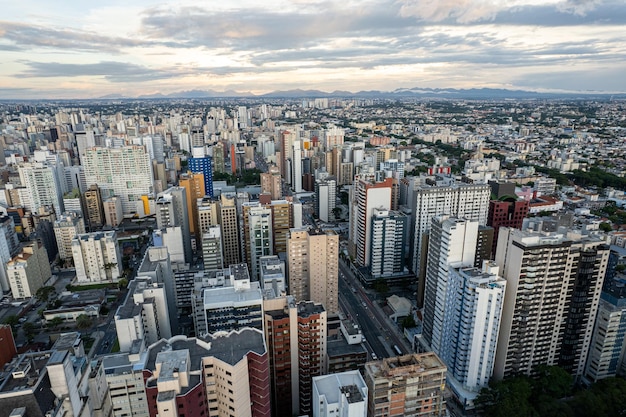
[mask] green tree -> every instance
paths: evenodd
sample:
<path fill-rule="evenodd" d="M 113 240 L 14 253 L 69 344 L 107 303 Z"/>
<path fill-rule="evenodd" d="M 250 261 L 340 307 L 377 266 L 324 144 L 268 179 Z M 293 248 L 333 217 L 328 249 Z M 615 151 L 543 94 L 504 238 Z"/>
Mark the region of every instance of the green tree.
<path fill-rule="evenodd" d="M 62 324 L 63 323 L 63 319 L 59 317 L 54 317 L 54 318 L 48 321 L 48 327 L 51 328 L 56 328 Z"/>
<path fill-rule="evenodd" d="M 35 328 L 34 324 L 30 322 L 26 322 L 23 326 L 24 333 L 27 339 L 28 343 L 32 343 L 34 339 L 36 333 L 35 332 Z"/>
<path fill-rule="evenodd" d="M 15 315 L 9 315 L 9 316 L 5 318 L 4 323 L 10 325 L 14 336 L 14 338 L 17 334 L 17 327 L 19 323 L 19 317 Z"/>
<path fill-rule="evenodd" d="M 332 209 L 332 212 L 335 218 L 336 219 L 340 219 L 342 214 L 342 209 L 340 207 L 336 207 Z"/>
<path fill-rule="evenodd" d="M 602 222 L 599 226 L 599 228 L 600 230 L 608 233 L 608 232 L 612 231 L 612 227 L 610 223 L 606 222 Z"/>
<path fill-rule="evenodd" d="M 54 286 L 45 286 L 40 288 L 39 288 L 35 294 L 38 299 L 43 302 L 49 302 L 52 297 L 53 299 L 56 295 L 56 290 Z"/>
<path fill-rule="evenodd" d="M 88 329 L 93 325 L 93 321 L 91 317 L 90 317 L 85 314 L 82 314 L 78 316 L 76 320 L 76 324 L 77 328 L 83 330 Z"/>
<path fill-rule="evenodd" d="M 408 328 L 414 328 L 416 325 L 416 323 L 412 315 L 409 315 L 404 318 L 401 323 L 403 329 Z"/>
<path fill-rule="evenodd" d="M 121 278 L 118 282 L 117 284 L 119 289 L 123 290 L 123 289 L 127 288 L 128 284 L 128 280 L 125 278 Z"/>

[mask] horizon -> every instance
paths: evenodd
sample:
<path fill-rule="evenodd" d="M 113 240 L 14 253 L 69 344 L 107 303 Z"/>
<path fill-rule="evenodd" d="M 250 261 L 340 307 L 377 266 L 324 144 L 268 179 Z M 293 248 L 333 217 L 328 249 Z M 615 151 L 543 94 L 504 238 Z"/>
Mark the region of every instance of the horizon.
<path fill-rule="evenodd" d="M 147 95 L 180 93 L 191 90 L 244 93 L 258 96 L 278 91 L 305 90 L 361 92 L 375 90 L 388 93 L 397 89 L 498 89 L 561 94 L 622 94 L 626 92 L 626 35 L 622 29 L 626 23 L 626 8 L 616 0 L 467 0 L 462 2 L 429 0 L 373 0 L 340 2 L 336 0 L 285 0 L 269 5 L 243 0 L 208 6 L 196 0 L 184 0 L 174 7 L 149 0 L 140 0 L 129 6 L 119 0 L 111 0 L 88 6 L 73 0 L 50 7 L 45 0 L 28 0 L 5 5 L 0 23 L 0 49 L 4 63 L 0 68 L 0 100 L 75 99 L 97 99 L 112 95 L 134 98 Z"/>

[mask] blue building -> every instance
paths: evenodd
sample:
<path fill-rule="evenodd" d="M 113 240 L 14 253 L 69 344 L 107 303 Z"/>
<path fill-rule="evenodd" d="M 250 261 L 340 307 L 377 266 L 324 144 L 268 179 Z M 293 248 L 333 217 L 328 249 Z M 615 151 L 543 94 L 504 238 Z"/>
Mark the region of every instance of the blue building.
<path fill-rule="evenodd" d="M 205 191 L 205 195 L 210 195 L 208 196 L 214 197 L 213 189 L 212 162 L 212 157 L 208 156 L 206 156 L 199 158 L 188 158 L 188 168 L 191 172 L 196 173 L 201 173 L 204 175 Z"/>

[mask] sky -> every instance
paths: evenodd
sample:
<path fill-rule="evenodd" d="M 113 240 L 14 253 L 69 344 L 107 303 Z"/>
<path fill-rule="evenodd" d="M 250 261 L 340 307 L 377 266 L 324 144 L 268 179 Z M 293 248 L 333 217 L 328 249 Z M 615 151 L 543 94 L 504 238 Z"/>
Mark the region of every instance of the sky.
<path fill-rule="evenodd" d="M 0 16 L 0 98 L 94 98 L 112 94 L 128 96 L 196 90 L 233 91 L 260 94 L 277 90 L 316 89 L 328 92 L 375 90 L 389 91 L 399 88 L 500 88 L 536 91 L 626 92 L 626 6 L 623 0 L 235 0 L 157 2 L 142 0 L 60 1 L 26 0 L 4 2 Z"/>

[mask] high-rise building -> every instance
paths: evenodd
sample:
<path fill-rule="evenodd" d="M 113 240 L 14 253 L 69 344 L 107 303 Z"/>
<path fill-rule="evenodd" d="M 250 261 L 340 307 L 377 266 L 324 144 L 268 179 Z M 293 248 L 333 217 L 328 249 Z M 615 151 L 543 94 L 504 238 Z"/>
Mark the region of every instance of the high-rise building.
<path fill-rule="evenodd" d="M 275 295 L 280 295 L 286 293 L 286 271 L 285 262 L 279 259 L 277 255 L 263 256 L 260 261 L 260 277 L 259 281 L 262 289 L 265 290 L 272 289 Z"/>
<path fill-rule="evenodd" d="M 594 323 L 609 255 L 609 248 L 601 238 L 571 234 L 535 232 L 527 229 L 521 230 L 502 227 L 500 231 L 496 260 L 503 277 L 507 280 L 507 285 L 494 371 L 494 377 L 500 379 L 508 375 L 521 374 L 531 375 L 537 365 L 558 365 L 576 377 L 582 376 L 590 346 Z"/>
<path fill-rule="evenodd" d="M 523 224 L 524 218 L 527 216 L 529 208 L 529 202 L 522 199 L 514 200 L 511 196 L 509 200 L 491 200 L 489 204 L 487 225 L 493 227 L 494 231 L 494 235 L 493 239 L 494 243 L 492 250 L 492 256 L 495 256 L 497 248 L 498 234 L 500 227 L 507 227 L 521 229 Z"/>
<path fill-rule="evenodd" d="M 108 226 L 115 228 L 121 224 L 123 220 L 123 213 L 122 202 L 120 198 L 114 196 L 108 198 L 102 202 L 102 207 L 104 214 L 105 221 Z"/>
<path fill-rule="evenodd" d="M 333 177 L 328 177 L 326 178 L 315 181 L 315 194 L 314 207 L 316 216 L 323 222 L 331 222 L 335 221 L 335 215 L 334 210 L 336 206 L 336 179 Z"/>
<path fill-rule="evenodd" d="M 130 352 L 134 344 L 139 343 L 144 346 L 148 346 L 164 338 L 170 338 L 172 334 L 170 323 L 167 297 L 164 285 L 156 282 L 150 277 L 138 277 L 129 283 L 127 296 L 123 304 L 119 306 L 114 316 L 118 341 L 121 352 Z"/>
<path fill-rule="evenodd" d="M 159 229 L 174 228 L 180 228 L 182 236 L 182 243 L 184 250 L 184 259 L 185 263 L 192 263 L 192 252 L 191 239 L 189 231 L 189 224 L 187 202 L 186 189 L 182 187 L 172 187 L 159 194 L 156 200 L 156 214 L 157 226 Z"/>
<path fill-rule="evenodd" d="M 107 231 L 105 232 L 97 232 L 75 235 L 71 242 L 72 252 L 72 256 L 76 270 L 76 278 L 78 283 L 87 284 L 106 282 L 115 282 L 121 277 L 122 259 L 119 247 L 117 243 L 117 237 L 115 231 Z"/>
<path fill-rule="evenodd" d="M 21 183 L 28 191 L 29 198 L 27 202 L 23 201 L 24 207 L 36 213 L 41 207 L 49 206 L 54 207 L 55 213 L 60 214 L 64 212 L 63 191 L 55 169 L 46 163 L 36 162 L 34 163 L 24 163 L 19 165 L 18 168 Z"/>
<path fill-rule="evenodd" d="M 194 308 L 194 322 L 196 335 L 201 336 L 214 332 L 236 330 L 247 327 L 263 329 L 262 305 L 263 299 L 259 283 L 250 281 L 250 276 L 246 264 L 236 264 L 224 269 L 212 272 L 212 283 L 208 286 L 202 286 L 195 291 Z"/>
<path fill-rule="evenodd" d="M 223 260 L 222 246 L 221 229 L 219 226 L 211 226 L 208 231 L 203 233 L 202 238 L 202 251 L 204 267 L 205 271 L 211 271 L 225 268 L 224 267 Z"/>
<path fill-rule="evenodd" d="M 260 173 L 261 188 L 261 192 L 270 194 L 272 200 L 278 200 L 282 198 L 282 181 L 279 169 L 275 166 L 270 166 L 268 172 Z"/>
<path fill-rule="evenodd" d="M 58 250 L 59 256 L 61 260 L 72 260 L 72 253 L 71 242 L 75 235 L 85 233 L 85 228 L 83 218 L 73 213 L 68 213 L 59 217 L 54 223 L 54 229 Z"/>
<path fill-rule="evenodd" d="M 13 218 L 9 216 L 2 216 L 0 219 L 0 264 L 5 265 L 14 256 L 18 253 L 20 249 L 19 242 Z M 9 282 L 5 268 L 0 268 L 0 289 L 4 292 L 8 292 L 10 288 Z"/>
<path fill-rule="evenodd" d="M 205 415 L 209 417 L 227 416 L 270 417 L 269 366 L 268 352 L 265 345 L 262 330 L 246 328 L 238 331 L 222 332 L 199 339 L 176 336 L 168 340 L 162 340 L 148 348 L 144 370 L 148 407 L 151 417 L 176 417 Z"/>
<path fill-rule="evenodd" d="M 430 230 L 432 218 L 443 214 L 478 222 L 481 225 L 485 225 L 487 221 L 488 204 L 490 193 L 490 186 L 486 184 L 479 185 L 450 182 L 445 184 L 426 179 L 423 184 L 416 182 L 410 193 L 412 200 L 410 204 L 411 211 L 416 216 L 412 220 L 414 227 L 411 237 L 412 252 L 411 256 L 412 262 L 412 270 L 418 277 L 418 306 L 423 307 L 426 260 L 426 253 L 428 234 Z"/>
<path fill-rule="evenodd" d="M 434 352 L 442 352 L 447 342 L 443 337 L 448 330 L 447 325 L 443 311 L 447 306 L 442 305 L 449 291 L 454 290 L 449 284 L 449 268 L 457 268 L 470 267 L 474 265 L 478 228 L 478 222 L 443 215 L 432 218 L 430 233 L 425 283 L 423 335 Z"/>
<path fill-rule="evenodd" d="M 222 247 L 224 258 L 224 265 L 227 266 L 240 263 L 242 260 L 240 256 L 241 252 L 238 217 L 236 199 L 234 196 L 222 193 L 220 197 L 219 214 L 219 223 L 221 228 L 222 242 Z"/>
<path fill-rule="evenodd" d="M 416 417 L 420 416 L 442 417 L 447 415 L 444 396 L 446 377 L 446 366 L 434 352 L 418 354 L 413 354 L 388 358 L 379 361 L 369 362 L 365 365 L 364 376 L 368 391 L 368 417 L 383 416 L 399 416 Z"/>
<path fill-rule="evenodd" d="M 260 261 L 261 257 L 274 254 L 273 249 L 273 242 L 272 213 L 271 209 L 263 207 L 258 203 L 246 203 L 242 204 L 244 232 L 244 237 L 246 253 L 246 261 L 250 268 L 252 280 L 257 281 L 259 277 Z"/>
<path fill-rule="evenodd" d="M 392 179 L 388 178 L 383 180 L 379 180 L 374 172 L 370 172 L 357 175 L 354 180 L 354 186 L 351 190 L 350 218 L 349 237 L 349 249 L 357 264 L 361 266 L 367 266 L 370 259 L 371 239 L 371 225 L 374 209 L 391 209 L 392 189 Z"/>
<path fill-rule="evenodd" d="M 225 173 L 225 156 L 224 151 L 225 153 L 224 144 L 219 141 L 212 147 L 213 166 L 214 172 L 219 173 Z"/>
<path fill-rule="evenodd" d="M 199 229 L 198 212 L 197 201 L 205 196 L 204 174 L 200 173 L 187 172 L 180 174 L 179 181 L 179 186 L 186 189 L 186 193 L 188 214 L 189 226 L 189 231 L 193 236 L 194 234 L 197 242 L 202 238 L 202 234 Z"/>
<path fill-rule="evenodd" d="M 338 312 L 338 265 L 339 243 L 338 235 L 332 230 L 322 231 L 317 229 L 295 228 L 290 231 L 287 253 L 287 262 L 290 294 L 294 296 L 297 301 L 312 301 L 323 304 L 330 315 Z"/>
<path fill-rule="evenodd" d="M 209 156 L 203 155 L 205 156 L 189 158 L 188 161 L 188 168 L 190 172 L 197 173 L 202 173 L 204 180 L 204 194 L 212 197 L 214 196 L 213 185 L 213 177 L 212 158 Z"/>
<path fill-rule="evenodd" d="M 141 201 L 141 197 L 145 195 L 151 195 L 153 191 L 153 177 L 150 159 L 143 146 L 134 145 L 117 148 L 91 147 L 85 150 L 85 158 L 81 158 L 85 171 L 86 184 L 96 184 L 99 188 L 103 199 L 114 196 L 121 198 L 124 215 L 137 213 L 137 204 Z"/>
<path fill-rule="evenodd" d="M 313 406 L 312 413 L 312 417 L 335 417 L 340 416 L 363 417 L 367 417 L 367 411 L 368 389 L 359 371 L 355 370 L 315 377 L 313 379 L 313 397 L 312 402 Z"/>
<path fill-rule="evenodd" d="M 115 407 L 113 407 L 111 417 L 124 417 L 130 415 L 140 417 L 149 417 L 148 405 L 145 390 L 145 384 L 143 374 L 143 367 L 137 359 L 139 353 L 120 353 L 116 355 L 110 355 L 103 357 L 96 371 L 99 374 L 103 374 L 108 388 L 107 394 L 111 403 L 115 400 Z"/>
<path fill-rule="evenodd" d="M 625 284 L 626 278 L 623 274 L 616 274 L 615 267 L 617 256 L 613 251 L 611 254 L 599 305 L 584 376 L 585 381 L 594 382 L 606 378 L 626 374 L 626 288 Z"/>
<path fill-rule="evenodd" d="M 92 184 L 86 192 L 82 195 L 85 202 L 87 226 L 88 226 L 90 231 L 95 231 L 100 228 L 105 224 L 105 217 L 102 204 L 102 199 L 100 190 L 96 184 Z"/>
<path fill-rule="evenodd" d="M 369 266 L 370 274 L 373 279 L 386 278 L 390 278 L 397 274 L 401 274 L 409 271 L 405 271 L 405 243 L 408 232 L 409 218 L 405 214 L 395 211 L 374 208 L 373 213 L 373 217 L 371 221 L 370 253 Z"/>
<path fill-rule="evenodd" d="M 41 243 L 34 241 L 23 247 L 21 251 L 6 264 L 6 270 L 13 298 L 18 299 L 22 299 L 34 297 L 36 293 L 52 275 L 47 252 Z"/>

